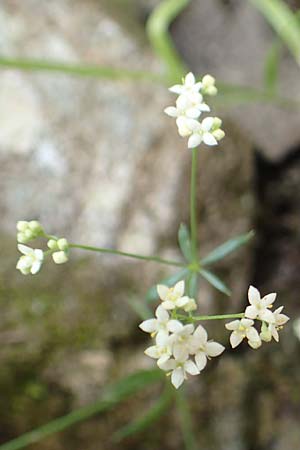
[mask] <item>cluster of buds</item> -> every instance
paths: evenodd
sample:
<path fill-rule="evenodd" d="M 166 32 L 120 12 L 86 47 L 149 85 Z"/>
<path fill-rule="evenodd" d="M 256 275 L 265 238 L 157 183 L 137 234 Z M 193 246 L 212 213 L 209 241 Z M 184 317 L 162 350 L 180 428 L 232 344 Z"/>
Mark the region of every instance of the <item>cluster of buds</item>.
<path fill-rule="evenodd" d="M 194 75 L 192 73 L 188 73 L 182 82 L 182 85 L 175 85 L 168 89 L 179 96 L 176 101 L 176 106 L 170 106 L 165 109 L 166 114 L 176 119 L 179 135 L 183 137 L 188 137 L 188 148 L 194 148 L 200 145 L 202 141 L 209 146 L 215 146 L 226 135 L 221 128 L 222 122 L 218 117 L 208 117 L 201 121 L 199 119 L 202 112 L 209 112 L 210 108 L 203 100 L 203 95 L 217 95 L 217 90 L 215 83 L 215 79 L 210 75 L 205 75 L 201 82 L 196 82 Z"/>
<path fill-rule="evenodd" d="M 39 271 L 43 263 L 45 256 L 51 255 L 55 264 L 61 264 L 68 261 L 69 244 L 65 238 L 57 238 L 53 236 L 48 236 L 39 222 L 35 220 L 29 221 L 31 222 L 21 221 L 17 222 L 17 233 L 18 249 L 22 254 L 17 263 L 16 268 L 24 275 L 30 274 L 34 275 Z M 50 250 L 44 251 L 38 248 L 34 249 L 23 244 L 29 242 L 39 237 L 43 237 L 48 239 L 47 245 Z"/>
<path fill-rule="evenodd" d="M 150 334 L 156 343 L 145 350 L 146 355 L 157 360 L 158 367 L 170 374 L 172 384 L 177 388 L 185 381 L 187 374 L 198 375 L 205 367 L 208 360 L 221 354 L 226 348 L 219 343 L 208 339 L 207 331 L 201 324 L 195 328 L 194 323 L 202 319 L 192 314 L 197 308 L 195 300 L 184 295 L 185 281 L 179 281 L 175 286 L 170 288 L 162 285 L 157 286 L 158 295 L 161 301 L 155 312 L 155 318 L 145 320 L 139 325 L 142 330 Z M 232 332 L 230 338 L 231 347 L 235 348 L 246 338 L 250 346 L 254 349 L 260 348 L 262 341 L 270 342 L 273 337 L 278 343 L 279 338 L 278 331 L 290 318 L 281 313 L 283 306 L 279 307 L 273 313 L 270 309 L 277 296 L 274 292 L 261 298 L 259 291 L 251 285 L 248 294 L 250 304 L 243 313 L 235 315 L 242 318 L 226 324 L 225 327 Z M 254 319 L 262 322 L 260 334 L 254 326 Z M 210 316 L 211 319 L 220 319 L 224 316 Z M 183 310 L 186 314 L 179 312 Z M 224 318 L 229 317 L 225 314 Z"/>
<path fill-rule="evenodd" d="M 189 321 L 192 313 L 197 307 L 195 300 L 184 295 L 185 284 L 184 281 L 180 281 L 173 287 L 169 288 L 163 285 L 158 285 L 157 290 L 161 303 L 157 308 L 155 314 L 156 318 L 145 320 L 140 324 L 140 328 L 144 331 L 151 334 L 151 337 L 155 339 L 155 344 L 145 350 L 145 354 L 152 358 L 157 359 L 157 366 L 171 375 L 171 381 L 175 388 L 179 388 L 187 377 L 187 374 L 194 375 L 198 375 L 205 367 L 209 358 L 219 356 L 225 349 L 221 344 L 213 341 L 209 341 L 206 330 L 200 325 L 195 329 L 194 325 L 190 323 L 184 324 L 185 321 Z M 177 312 L 182 310 L 189 315 L 182 315 Z"/>
<path fill-rule="evenodd" d="M 230 338 L 231 347 L 236 348 L 245 338 L 252 348 L 257 349 L 262 345 L 262 341 L 269 342 L 274 338 L 277 343 L 279 340 L 279 336 L 278 332 L 289 319 L 289 317 L 281 313 L 283 309 L 282 305 L 273 312 L 271 310 L 276 299 L 276 293 L 270 293 L 262 298 L 258 290 L 254 287 L 250 285 L 248 292 L 248 298 L 250 305 L 245 309 L 244 316 L 241 320 L 235 320 L 225 325 L 228 330 L 232 331 Z M 254 326 L 256 320 L 260 321 L 261 325 L 260 334 Z"/>

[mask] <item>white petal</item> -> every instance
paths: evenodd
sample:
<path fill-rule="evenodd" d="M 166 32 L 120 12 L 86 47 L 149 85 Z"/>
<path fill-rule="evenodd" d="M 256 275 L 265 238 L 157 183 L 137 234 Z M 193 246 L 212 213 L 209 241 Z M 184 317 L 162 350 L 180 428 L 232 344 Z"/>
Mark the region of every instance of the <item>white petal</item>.
<path fill-rule="evenodd" d="M 276 324 L 277 326 L 281 326 L 283 325 L 291 319 L 286 315 L 284 314 L 279 314 L 278 316 L 277 314 L 276 320 Z"/>
<path fill-rule="evenodd" d="M 189 297 L 185 296 L 184 297 L 178 298 L 176 302 L 176 306 L 180 308 L 181 308 L 188 304 L 189 302 Z"/>
<path fill-rule="evenodd" d="M 200 132 L 201 130 L 201 126 L 199 122 L 197 120 L 193 119 L 186 118 L 186 122 L 188 127 L 191 131 L 192 132 Z"/>
<path fill-rule="evenodd" d="M 33 275 L 37 273 L 40 270 L 41 266 L 41 262 L 39 261 L 34 261 L 31 268 L 31 274 L 33 274 Z"/>
<path fill-rule="evenodd" d="M 177 98 L 176 103 L 176 107 L 180 110 L 184 111 L 185 110 L 191 106 L 191 102 L 189 100 L 186 95 L 181 95 Z"/>
<path fill-rule="evenodd" d="M 166 330 L 159 330 L 156 336 L 156 343 L 161 346 L 163 346 L 167 345 L 167 341 L 169 337 L 168 331 Z"/>
<path fill-rule="evenodd" d="M 178 389 L 184 381 L 184 372 L 182 368 L 180 367 L 177 368 L 173 370 L 171 377 L 171 381 L 175 388 Z"/>
<path fill-rule="evenodd" d="M 155 319 L 149 319 L 144 321 L 139 325 L 139 326 L 142 330 L 148 333 L 152 333 L 157 331 L 157 320 Z"/>
<path fill-rule="evenodd" d="M 214 342 L 208 342 L 206 346 L 206 349 L 208 356 L 213 357 L 219 356 L 225 349 L 226 348 L 222 345 L 218 343 L 213 341 Z"/>
<path fill-rule="evenodd" d="M 173 117 L 174 117 L 174 118 L 178 116 L 178 113 L 177 108 L 171 106 L 166 108 L 165 107 L 164 111 L 168 116 Z"/>
<path fill-rule="evenodd" d="M 197 107 L 191 107 L 193 108 L 188 108 L 186 111 L 186 116 L 189 118 L 195 119 L 199 118 L 200 114 L 201 114 L 201 110 L 196 108 Z"/>
<path fill-rule="evenodd" d="M 217 140 L 215 138 L 212 134 L 208 132 L 204 132 L 203 135 L 203 140 L 206 145 L 213 146 L 218 144 Z"/>
<path fill-rule="evenodd" d="M 169 88 L 169 90 L 170 92 L 178 94 L 182 94 L 183 90 L 183 86 L 181 85 L 175 85 Z"/>
<path fill-rule="evenodd" d="M 242 341 L 243 339 L 243 335 L 241 333 L 237 333 L 235 330 L 230 336 L 230 341 L 232 348 L 234 348 L 238 346 Z"/>
<path fill-rule="evenodd" d="M 183 327 L 182 323 L 180 321 L 176 320 L 170 320 L 167 324 L 167 328 L 170 332 L 175 333 L 176 333 L 182 329 Z"/>
<path fill-rule="evenodd" d="M 193 333 L 194 329 L 194 325 L 190 324 L 186 325 L 185 324 L 182 330 L 182 333 L 180 333 L 184 335 L 187 336 Z"/>
<path fill-rule="evenodd" d="M 250 341 L 259 341 L 260 339 L 258 332 L 254 327 L 250 327 L 249 329 L 245 331 L 247 338 Z"/>
<path fill-rule="evenodd" d="M 279 335 L 277 330 L 275 326 L 273 327 L 272 328 L 272 335 L 276 342 L 279 342 Z"/>
<path fill-rule="evenodd" d="M 200 373 L 198 368 L 194 362 L 190 360 L 189 360 L 184 363 L 184 368 L 186 372 L 192 375 L 196 375 Z"/>
<path fill-rule="evenodd" d="M 197 342 L 199 342 L 200 345 L 205 345 L 207 341 L 208 337 L 207 333 L 205 329 L 202 325 L 199 325 L 196 329 L 194 333 L 194 337 L 196 338 Z"/>
<path fill-rule="evenodd" d="M 210 131 L 212 127 L 214 122 L 214 118 L 212 117 L 208 117 L 204 119 L 201 124 L 201 127 L 203 131 Z"/>
<path fill-rule="evenodd" d="M 245 311 L 245 317 L 252 319 L 256 319 L 256 316 L 257 318 L 259 312 L 255 305 L 250 305 L 252 306 L 248 306 Z"/>
<path fill-rule="evenodd" d="M 157 359 L 160 357 L 159 351 L 157 346 L 149 346 L 144 352 L 146 355 L 152 358 Z"/>
<path fill-rule="evenodd" d="M 189 350 L 187 346 L 183 344 L 179 344 L 175 343 L 173 347 L 173 354 L 175 359 L 179 361 L 183 361 L 187 359 L 189 355 Z"/>
<path fill-rule="evenodd" d="M 249 339 L 248 344 L 248 345 L 254 349 L 255 349 L 259 348 L 262 344 L 261 340 L 257 341 L 250 341 Z"/>
<path fill-rule="evenodd" d="M 39 261 L 43 261 L 44 257 L 44 253 L 43 251 L 39 249 L 35 249 L 34 252 L 35 259 L 36 257 Z"/>
<path fill-rule="evenodd" d="M 225 324 L 225 327 L 227 330 L 234 331 L 238 329 L 240 325 L 240 320 L 235 320 Z"/>
<path fill-rule="evenodd" d="M 277 294 L 275 293 L 271 293 L 269 294 L 264 296 L 261 300 L 262 304 L 266 307 L 272 304 L 273 304 L 276 299 Z"/>
<path fill-rule="evenodd" d="M 198 92 L 202 87 L 202 82 L 197 82 L 196 84 L 195 82 L 194 89 Z"/>
<path fill-rule="evenodd" d="M 246 328 L 248 328 L 254 325 L 254 321 L 250 319 L 244 318 L 242 318 L 241 321 L 241 325 Z"/>
<path fill-rule="evenodd" d="M 259 304 L 261 299 L 259 291 L 254 287 L 250 285 L 249 289 L 248 290 L 248 298 L 249 302 L 251 305 L 255 305 Z"/>
<path fill-rule="evenodd" d="M 32 255 L 34 252 L 35 251 L 31 248 L 22 244 L 18 244 L 18 249 L 22 254 L 27 255 Z"/>
<path fill-rule="evenodd" d="M 161 300 L 165 300 L 166 297 L 168 293 L 169 289 L 167 286 L 163 285 L 157 285 L 157 292 Z"/>
<path fill-rule="evenodd" d="M 185 80 L 185 85 L 188 86 L 193 86 L 195 83 L 195 78 L 192 72 L 190 72 L 186 75 Z"/>
<path fill-rule="evenodd" d="M 156 310 L 155 313 L 156 316 L 160 323 L 161 322 L 167 322 L 169 318 L 169 315 L 167 311 L 160 305 L 159 305 Z"/>
<path fill-rule="evenodd" d="M 198 108 L 201 110 L 199 111 L 208 112 L 210 111 L 210 107 L 206 104 L 204 103 L 202 103 L 198 105 Z"/>
<path fill-rule="evenodd" d="M 259 317 L 260 319 L 269 323 L 275 323 L 275 319 L 274 315 L 270 310 L 266 309 L 261 311 L 260 310 Z"/>
<path fill-rule="evenodd" d="M 164 364 L 170 359 L 170 355 L 166 354 L 162 355 L 158 360 L 157 363 L 159 367 Z"/>
<path fill-rule="evenodd" d="M 174 287 L 174 294 L 179 297 L 183 296 L 185 287 L 185 283 L 184 280 L 180 280 L 182 281 L 177 282 Z"/>
<path fill-rule="evenodd" d="M 194 148 L 200 145 L 202 141 L 202 138 L 200 134 L 193 134 L 189 137 L 188 144 L 188 148 Z"/>
<path fill-rule="evenodd" d="M 167 310 L 171 310 L 176 308 L 176 306 L 174 302 L 167 300 L 168 301 L 163 301 L 161 305 L 161 306 Z"/>
<path fill-rule="evenodd" d="M 168 360 L 161 363 L 158 360 L 158 364 L 161 369 L 165 371 L 169 371 L 174 369 L 176 366 L 176 361 L 173 359 L 168 359 Z"/>
<path fill-rule="evenodd" d="M 199 370 L 200 371 L 204 369 L 207 363 L 207 358 L 204 352 L 203 351 L 199 351 L 201 352 L 196 353 L 195 358 L 196 363 Z"/>

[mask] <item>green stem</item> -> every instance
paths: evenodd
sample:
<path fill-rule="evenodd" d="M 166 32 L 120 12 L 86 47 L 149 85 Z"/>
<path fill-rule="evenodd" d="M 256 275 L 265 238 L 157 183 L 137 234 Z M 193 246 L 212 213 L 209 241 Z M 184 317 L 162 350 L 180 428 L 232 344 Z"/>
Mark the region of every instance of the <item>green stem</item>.
<path fill-rule="evenodd" d="M 197 164 L 198 148 L 192 148 L 192 163 L 191 170 L 190 193 L 190 216 L 191 238 L 192 251 L 194 262 L 198 261 L 197 254 L 197 210 L 196 205 L 197 183 Z"/>
<path fill-rule="evenodd" d="M 176 403 L 177 409 L 179 416 L 179 420 L 183 438 L 184 444 L 186 450 L 197 450 L 197 439 L 194 433 L 194 428 L 191 411 L 190 410 L 190 406 L 184 386 L 180 386 L 182 387 L 176 392 Z"/>
<path fill-rule="evenodd" d="M 236 314 L 214 315 L 213 315 L 193 316 L 189 317 L 182 315 L 177 315 L 178 320 L 179 319 L 184 319 L 193 322 L 197 321 L 212 320 L 218 320 L 235 319 L 244 318 L 244 313 L 238 313 Z"/>
<path fill-rule="evenodd" d="M 129 253 L 113 249 L 102 248 L 90 246 L 75 244 L 70 243 L 69 246 L 70 248 L 74 248 L 91 251 L 102 253 L 112 254 L 131 258 L 148 261 L 152 261 L 163 264 L 173 266 L 181 267 L 185 267 L 185 264 L 171 260 L 164 259 L 156 256 L 145 256 L 137 254 Z"/>

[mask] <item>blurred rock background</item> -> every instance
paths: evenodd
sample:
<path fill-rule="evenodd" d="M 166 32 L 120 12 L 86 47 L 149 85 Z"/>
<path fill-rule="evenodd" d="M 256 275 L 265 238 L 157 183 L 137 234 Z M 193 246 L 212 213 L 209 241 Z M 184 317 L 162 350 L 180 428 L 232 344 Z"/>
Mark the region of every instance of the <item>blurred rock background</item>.
<path fill-rule="evenodd" d="M 152 263 L 137 263 L 129 260 L 74 251 L 68 264 L 58 267 L 48 261 L 36 277 L 24 277 L 15 270 L 16 259 L 15 224 L 18 219 L 39 219 L 50 233 L 66 236 L 72 242 L 119 248 L 123 250 L 179 259 L 176 241 L 179 222 L 188 222 L 187 200 L 189 183 L 190 154 L 176 132 L 174 123 L 161 111 L 174 100 L 164 86 L 149 82 L 108 81 L 54 74 L 0 70 L 0 209 L 1 215 L 0 314 L 0 443 L 96 399 L 107 384 L 137 369 L 153 367 L 152 361 L 142 355 L 147 340 L 137 328 L 139 318 L 128 302 L 143 299 L 149 287 L 173 272 Z M 218 112 L 225 120 L 226 138 L 218 150 L 204 148 L 199 157 L 199 210 L 201 250 L 202 255 L 232 236 L 257 228 L 257 237 L 254 243 L 216 266 L 216 271 L 233 290 L 233 300 L 229 301 L 204 282 L 200 286 L 198 302 L 203 313 L 239 311 L 246 303 L 246 289 L 251 281 L 264 292 L 276 291 L 292 319 L 298 318 L 297 294 L 299 286 L 299 187 L 300 183 L 299 146 L 300 139 L 299 112 L 270 105 L 253 103 L 245 105 L 220 104 Z M 295 450 L 299 441 L 299 344 L 291 321 L 284 331 L 280 345 L 272 343 L 255 353 L 245 346 L 234 352 L 229 351 L 186 387 L 192 399 L 197 448 L 211 450 Z M 145 21 L 158 1 L 128 0 L 54 0 L 50 2 L 3 0 L 0 6 L 0 53 L 4 56 L 16 56 L 162 72 L 163 68 L 150 50 L 144 31 Z M 260 87 L 266 55 L 276 38 L 264 19 L 246 1 L 194 0 L 170 28 L 176 45 L 190 69 L 201 74 L 210 72 L 224 82 Z M 111 434 L 146 408 L 160 394 L 156 387 L 110 411 L 30 447 L 39 450 L 81 449 L 181 449 L 183 445 L 175 407 L 152 429 L 119 443 L 112 442 Z M 281 92 L 292 98 L 299 92 L 299 70 L 286 50 L 282 47 Z M 218 324 L 209 324 L 208 330 L 225 343 L 229 337 Z"/>

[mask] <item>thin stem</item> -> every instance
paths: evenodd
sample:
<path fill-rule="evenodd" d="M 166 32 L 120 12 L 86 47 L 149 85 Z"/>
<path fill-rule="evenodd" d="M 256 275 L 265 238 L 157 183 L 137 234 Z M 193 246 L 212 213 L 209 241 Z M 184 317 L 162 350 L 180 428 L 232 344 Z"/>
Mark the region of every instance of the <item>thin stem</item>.
<path fill-rule="evenodd" d="M 194 261 L 197 261 L 197 213 L 196 204 L 197 182 L 196 184 L 197 178 L 197 162 L 198 148 L 192 148 L 192 162 L 191 171 L 190 194 L 190 218 L 191 236 L 192 252 Z"/>
<path fill-rule="evenodd" d="M 171 260 L 164 259 L 157 256 L 147 256 L 136 254 L 124 252 L 118 250 L 112 249 L 102 248 L 90 246 L 75 244 L 70 243 L 69 246 L 71 248 L 75 248 L 84 250 L 97 252 L 102 253 L 112 254 L 127 257 L 142 260 L 148 261 L 152 261 L 163 264 L 173 266 L 181 267 L 185 267 L 185 264 Z"/>
<path fill-rule="evenodd" d="M 238 313 L 236 314 L 214 315 L 213 315 L 193 316 L 189 317 L 182 315 L 177 315 L 177 318 L 180 319 L 185 319 L 192 322 L 198 321 L 211 320 L 220 320 L 233 319 L 244 318 L 244 313 Z"/>

